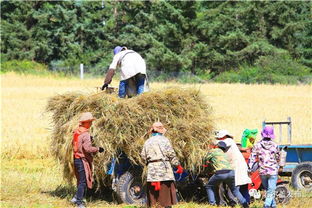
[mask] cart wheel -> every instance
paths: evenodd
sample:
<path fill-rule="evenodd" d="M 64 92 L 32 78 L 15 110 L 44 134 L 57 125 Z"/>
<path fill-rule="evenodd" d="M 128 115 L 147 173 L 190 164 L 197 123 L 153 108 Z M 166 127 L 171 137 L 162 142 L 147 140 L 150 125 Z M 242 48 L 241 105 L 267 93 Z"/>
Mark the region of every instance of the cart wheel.
<path fill-rule="evenodd" d="M 128 171 L 129 172 L 126 172 L 119 178 L 116 192 L 118 196 L 122 202 L 128 204 L 132 204 L 145 205 L 146 203 L 146 193 L 142 183 L 141 178 L 140 176 L 136 176 L 132 173 Z"/>
<path fill-rule="evenodd" d="M 292 186 L 296 189 L 303 189 L 312 190 L 312 163 L 304 163 L 297 165 L 297 166 L 293 171 L 291 179 Z"/>
<path fill-rule="evenodd" d="M 290 198 L 290 192 L 287 186 L 280 184 L 282 185 L 277 185 L 275 193 L 275 199 L 277 203 L 286 204 L 289 202 Z"/>

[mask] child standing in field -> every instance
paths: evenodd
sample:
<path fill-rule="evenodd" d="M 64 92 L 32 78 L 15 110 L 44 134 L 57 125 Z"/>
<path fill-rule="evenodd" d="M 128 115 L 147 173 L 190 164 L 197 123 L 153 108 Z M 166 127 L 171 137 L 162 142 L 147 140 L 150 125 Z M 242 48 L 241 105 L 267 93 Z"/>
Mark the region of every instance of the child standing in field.
<path fill-rule="evenodd" d="M 272 208 L 276 207 L 275 196 L 275 192 L 278 175 L 279 167 L 280 153 L 278 147 L 276 143 L 271 140 L 275 138 L 273 127 L 267 126 L 261 131 L 262 140 L 255 144 L 252 151 L 249 161 L 249 169 L 252 168 L 257 159 L 259 159 L 259 164 L 260 168 L 259 171 L 262 183 L 266 191 L 266 197 L 264 205 L 264 208 L 272 207 Z"/>

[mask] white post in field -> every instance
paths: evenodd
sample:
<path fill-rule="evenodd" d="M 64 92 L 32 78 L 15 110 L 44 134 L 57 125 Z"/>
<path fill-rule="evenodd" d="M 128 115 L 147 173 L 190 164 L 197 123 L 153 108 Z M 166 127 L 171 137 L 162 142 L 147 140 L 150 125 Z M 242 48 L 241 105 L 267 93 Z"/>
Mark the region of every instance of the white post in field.
<path fill-rule="evenodd" d="M 84 71 L 83 64 L 80 64 L 80 78 L 83 79 Z"/>

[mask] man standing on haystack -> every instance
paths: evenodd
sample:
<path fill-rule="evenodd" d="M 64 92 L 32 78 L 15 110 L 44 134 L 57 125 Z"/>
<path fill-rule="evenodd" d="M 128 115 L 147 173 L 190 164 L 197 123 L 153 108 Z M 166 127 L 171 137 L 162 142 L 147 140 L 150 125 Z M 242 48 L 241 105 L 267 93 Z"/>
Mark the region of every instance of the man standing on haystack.
<path fill-rule="evenodd" d="M 116 68 L 120 66 L 121 72 L 121 78 L 119 86 L 119 91 L 118 96 L 121 98 L 125 98 L 126 96 L 131 97 L 136 95 L 141 94 L 147 90 L 146 69 L 146 64 L 144 60 L 141 55 L 136 52 L 132 50 L 127 49 L 127 47 L 116 46 L 114 49 L 114 55 L 112 63 L 110 65 L 104 81 L 104 84 L 101 89 L 103 90 L 108 87 L 108 84 L 110 84 L 115 73 Z"/>
<path fill-rule="evenodd" d="M 183 170 L 178 159 L 174 150 L 169 140 L 164 135 L 166 130 L 161 122 L 157 122 L 152 125 L 150 132 L 152 135 L 144 144 L 141 154 L 142 158 L 147 164 L 147 203 L 148 207 L 170 207 L 177 203 L 176 189 L 174 183 L 175 179 L 171 165 L 178 167 L 176 173 L 182 174 Z"/>
<path fill-rule="evenodd" d="M 75 175 L 77 179 L 77 191 L 75 197 L 70 201 L 78 206 L 78 207 L 83 208 L 85 207 L 83 199 L 85 191 L 87 187 L 91 190 L 93 181 L 92 174 L 92 167 L 93 157 L 92 153 L 101 152 L 105 150 L 101 147 L 96 147 L 92 146 L 91 141 L 91 137 L 89 132 L 90 126 L 91 128 L 92 123 L 95 119 L 90 112 L 86 112 L 81 114 L 79 121 L 79 127 L 74 131 L 73 140 L 72 145 L 73 143 L 73 147 L 74 165 Z"/>

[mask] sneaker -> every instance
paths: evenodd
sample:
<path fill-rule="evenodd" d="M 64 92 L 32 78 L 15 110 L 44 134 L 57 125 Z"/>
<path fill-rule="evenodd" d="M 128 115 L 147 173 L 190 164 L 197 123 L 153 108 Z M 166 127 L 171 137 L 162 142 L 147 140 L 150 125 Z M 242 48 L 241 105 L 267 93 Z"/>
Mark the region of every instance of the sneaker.
<path fill-rule="evenodd" d="M 75 195 L 70 201 L 71 203 L 76 204 L 77 203 L 77 199 Z"/>
<path fill-rule="evenodd" d="M 76 206 L 79 208 L 85 208 L 87 207 L 83 204 L 81 204 Z"/>
<path fill-rule="evenodd" d="M 75 195 L 70 201 L 71 203 L 76 204 L 77 204 L 78 201 Z M 85 200 L 82 201 L 85 205 L 86 201 Z"/>

